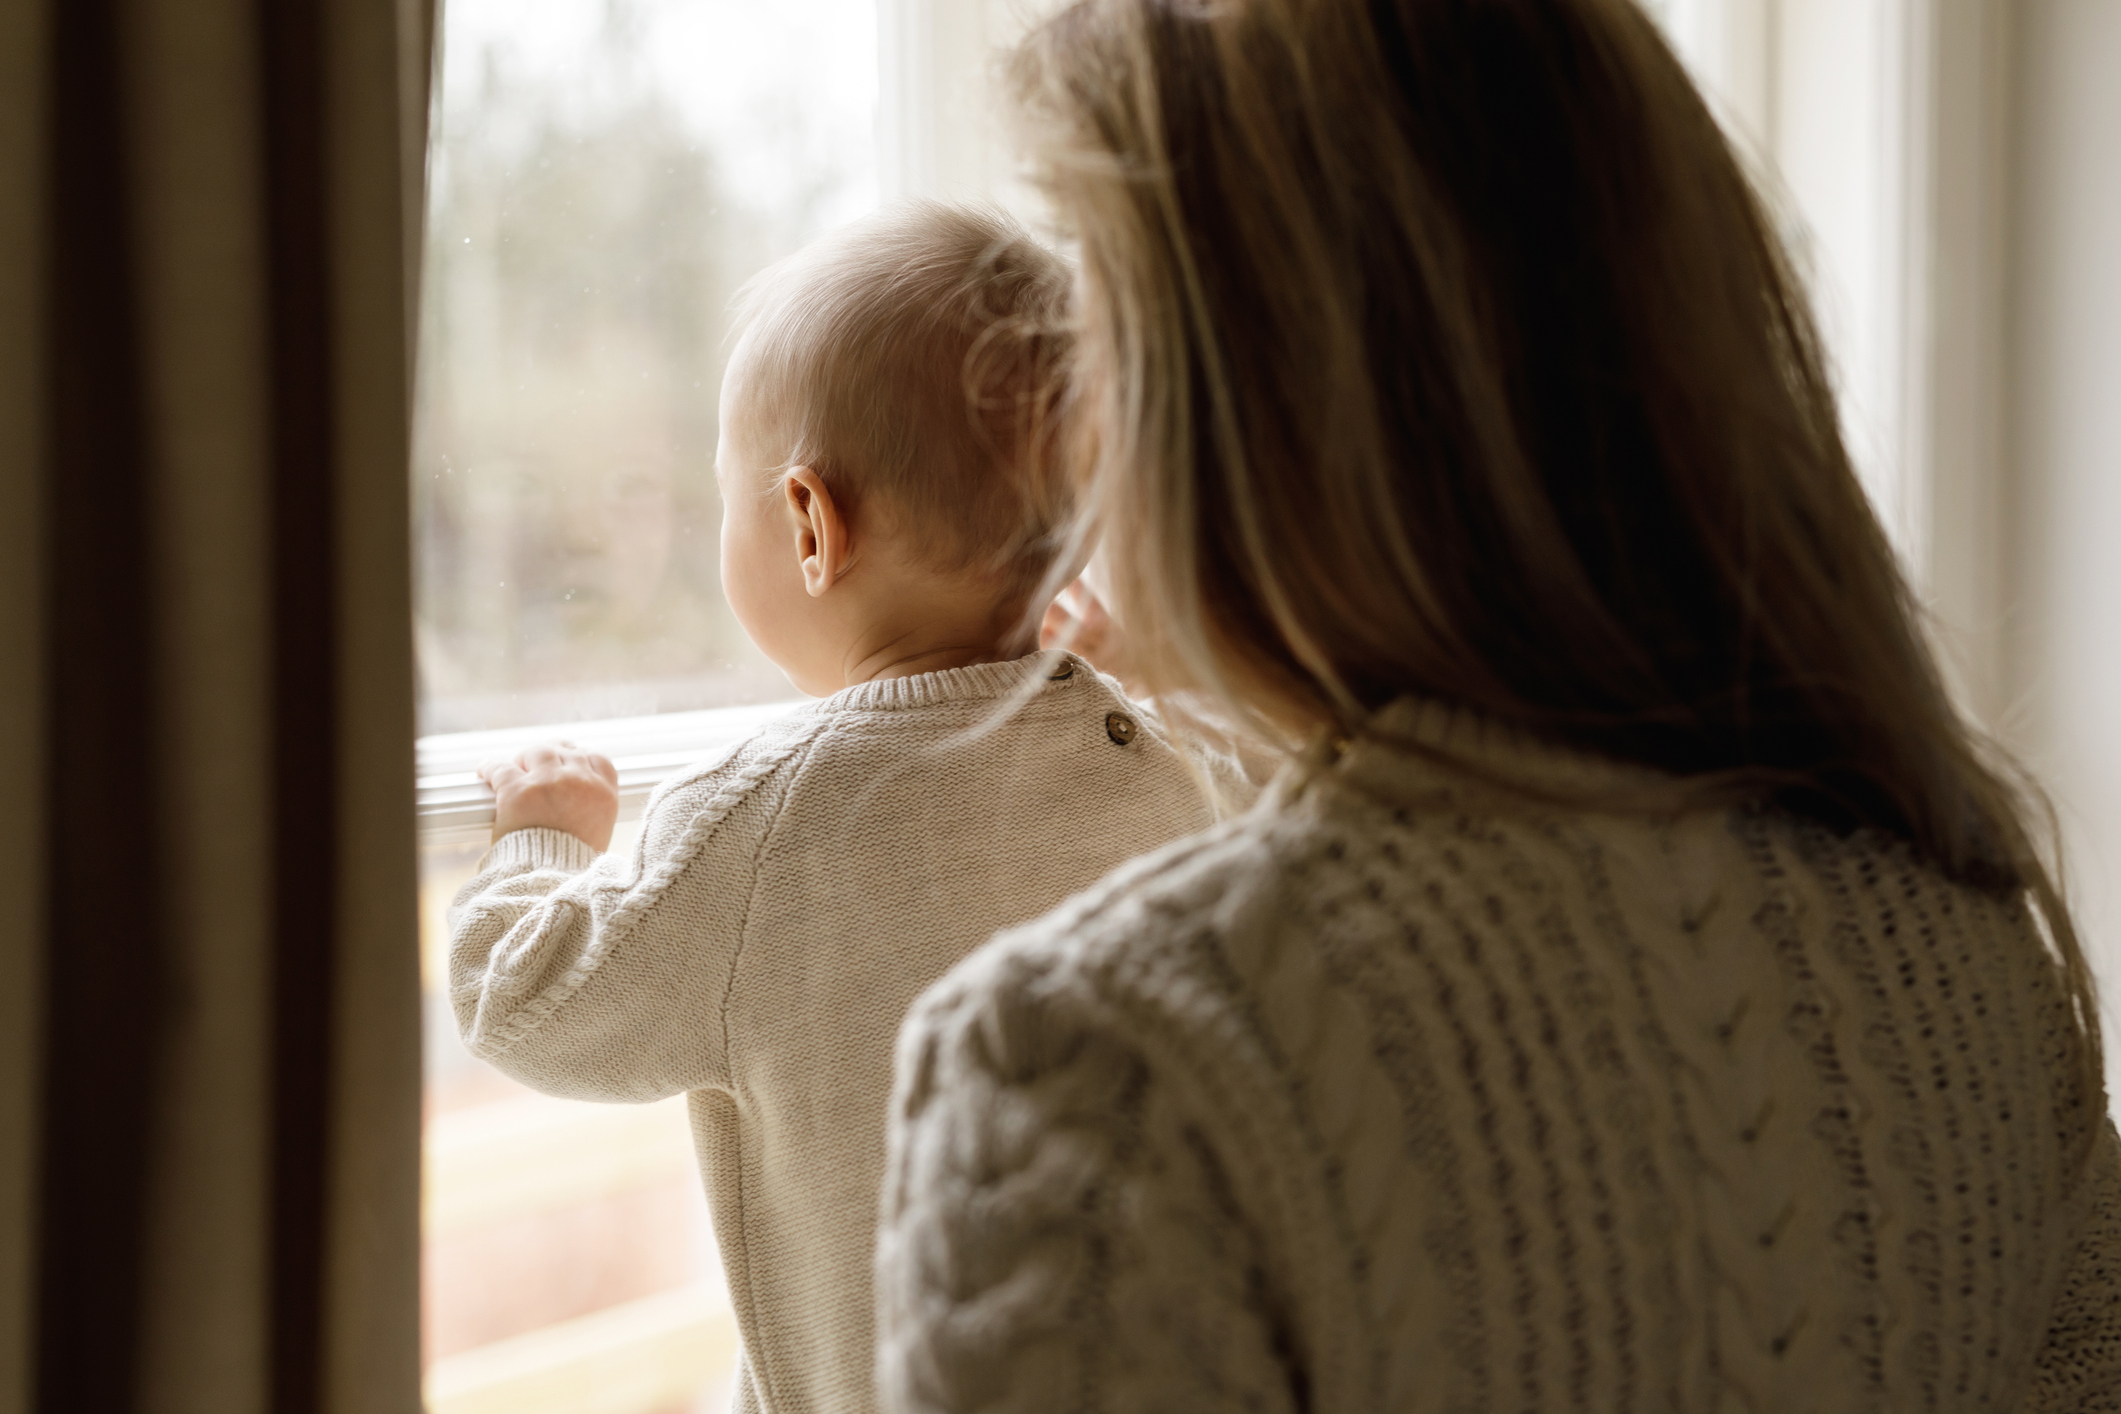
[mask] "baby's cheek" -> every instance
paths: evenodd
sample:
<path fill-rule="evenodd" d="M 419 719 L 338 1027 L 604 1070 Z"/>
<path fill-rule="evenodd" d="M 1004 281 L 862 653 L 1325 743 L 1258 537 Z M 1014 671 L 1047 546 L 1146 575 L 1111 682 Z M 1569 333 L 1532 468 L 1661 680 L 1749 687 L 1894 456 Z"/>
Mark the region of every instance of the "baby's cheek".
<path fill-rule="evenodd" d="M 755 639 L 757 635 L 758 602 L 761 591 L 759 564 L 743 537 L 725 532 L 720 570 L 723 592 L 741 626 Z"/>
<path fill-rule="evenodd" d="M 792 616 L 783 600 L 787 591 L 781 580 L 788 578 L 770 552 L 772 547 L 761 543 L 764 537 L 741 524 L 732 525 L 725 518 L 721 572 L 724 595 L 739 624 L 754 645 L 785 670 L 788 634 L 784 623 Z"/>
<path fill-rule="evenodd" d="M 719 536 L 718 567 L 719 580 L 725 599 L 734 607 L 737 598 L 736 583 L 741 577 L 736 568 L 735 559 L 737 554 L 736 537 L 733 533 L 730 516 L 725 507 L 721 523 Z"/>

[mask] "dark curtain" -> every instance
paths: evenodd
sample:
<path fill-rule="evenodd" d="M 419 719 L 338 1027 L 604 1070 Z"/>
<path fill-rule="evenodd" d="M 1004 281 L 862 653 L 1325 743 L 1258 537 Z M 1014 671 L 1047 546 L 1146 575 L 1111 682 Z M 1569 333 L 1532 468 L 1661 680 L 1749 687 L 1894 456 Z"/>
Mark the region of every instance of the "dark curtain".
<path fill-rule="evenodd" d="M 406 495 L 411 338 L 433 13 L 424 0 L 14 0 L 0 10 L 0 764 L 0 1365 L 0 1411 L 403 1411 L 418 1408 L 418 994 L 410 799 L 412 706 Z"/>

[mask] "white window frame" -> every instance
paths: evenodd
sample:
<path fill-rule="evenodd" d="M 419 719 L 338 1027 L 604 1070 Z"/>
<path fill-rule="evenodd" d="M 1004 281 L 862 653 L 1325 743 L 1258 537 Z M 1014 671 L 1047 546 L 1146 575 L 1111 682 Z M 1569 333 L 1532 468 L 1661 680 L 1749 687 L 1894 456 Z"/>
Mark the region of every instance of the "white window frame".
<path fill-rule="evenodd" d="M 611 758 L 619 774 L 621 823 L 638 819 L 650 795 L 661 783 L 694 764 L 729 749 L 799 704 L 779 703 L 427 736 L 416 742 L 416 805 L 418 837 L 423 845 L 468 844 L 488 838 L 494 821 L 494 797 L 476 773 L 481 765 L 510 758 L 533 745 L 561 740 Z"/>

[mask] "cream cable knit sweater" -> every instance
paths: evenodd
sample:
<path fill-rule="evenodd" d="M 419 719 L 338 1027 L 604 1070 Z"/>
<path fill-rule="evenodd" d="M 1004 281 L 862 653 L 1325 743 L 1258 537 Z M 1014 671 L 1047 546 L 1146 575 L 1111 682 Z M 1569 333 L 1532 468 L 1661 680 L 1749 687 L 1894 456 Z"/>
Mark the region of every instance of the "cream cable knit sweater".
<path fill-rule="evenodd" d="M 1707 814 L 1656 822 L 1514 803 L 1451 782 L 1412 755 L 1359 744 L 1321 782 L 1147 860 L 972 956 L 918 1003 L 902 1033 L 878 1254 L 881 1392 L 896 1411 L 1735 1411 L 2121 1410 L 2121 1161 L 2112 1135 L 2058 1063 L 2069 1022 L 2063 996 L 2021 907 L 1946 882 L 1890 840 L 1845 838 L 1776 813 Z M 1432 705 L 1401 704 L 1382 725 L 1535 786 L 1617 791 L 1646 778 L 1632 769 L 1542 747 Z M 2089 1172 L 2063 1158 L 2097 1125 L 2101 1138 Z"/>
<path fill-rule="evenodd" d="M 689 1091 L 695 1136 L 746 1355 L 737 1405 L 788 1414 L 856 1414 L 874 1408 L 871 1267 L 893 1037 L 911 999 L 996 930 L 1036 917 L 1125 860 L 1207 826 L 1212 818 L 1193 773 L 1157 726 L 1077 658 L 1039 657 L 866 684 L 799 711 L 657 792 L 632 857 L 597 856 L 584 843 L 552 830 L 521 830 L 499 840 L 455 907 L 451 995 L 469 1048 L 537 1089 L 574 1098 L 631 1103 Z M 995 709 L 1032 682 L 1037 695 L 999 721 Z"/>

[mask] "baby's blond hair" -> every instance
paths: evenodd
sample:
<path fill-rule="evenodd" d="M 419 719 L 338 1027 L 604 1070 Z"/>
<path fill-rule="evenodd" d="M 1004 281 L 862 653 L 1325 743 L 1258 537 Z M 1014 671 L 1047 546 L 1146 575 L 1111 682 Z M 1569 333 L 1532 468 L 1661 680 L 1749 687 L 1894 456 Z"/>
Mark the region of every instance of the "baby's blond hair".
<path fill-rule="evenodd" d="M 1073 508 L 1062 477 L 1052 474 L 1053 408 L 1070 274 L 1062 262 L 999 210 L 917 201 L 894 206 L 836 232 L 762 272 L 738 292 L 736 313 L 747 417 L 779 468 L 810 465 L 854 517 L 887 522 L 923 561 L 942 571 L 978 571 L 1026 592 L 1050 570 Z"/>

